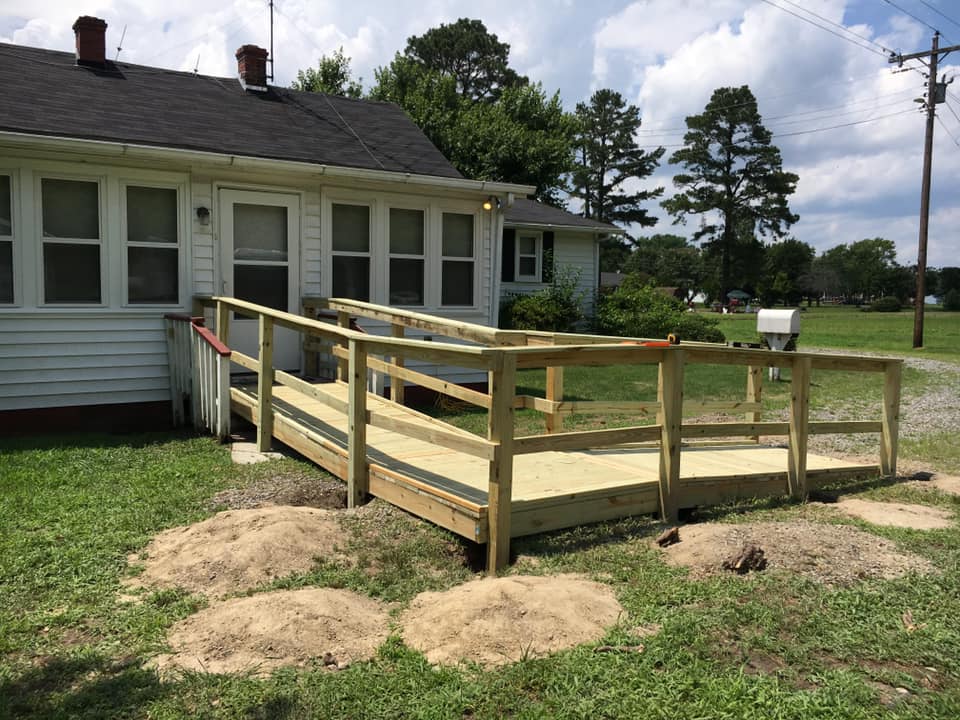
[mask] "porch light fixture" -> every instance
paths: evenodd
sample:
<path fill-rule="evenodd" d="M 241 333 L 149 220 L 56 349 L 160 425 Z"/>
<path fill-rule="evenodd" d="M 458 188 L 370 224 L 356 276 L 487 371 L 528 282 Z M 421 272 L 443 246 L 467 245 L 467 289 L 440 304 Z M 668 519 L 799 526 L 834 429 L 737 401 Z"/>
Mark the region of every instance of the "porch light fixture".
<path fill-rule="evenodd" d="M 501 205 L 499 198 L 492 196 L 485 200 L 482 206 L 484 210 L 489 211 L 495 207 L 499 209 Z"/>
<path fill-rule="evenodd" d="M 210 211 L 206 206 L 201 206 L 196 209 L 196 214 L 199 221 L 201 225 L 205 226 L 209 225 L 210 221 Z"/>

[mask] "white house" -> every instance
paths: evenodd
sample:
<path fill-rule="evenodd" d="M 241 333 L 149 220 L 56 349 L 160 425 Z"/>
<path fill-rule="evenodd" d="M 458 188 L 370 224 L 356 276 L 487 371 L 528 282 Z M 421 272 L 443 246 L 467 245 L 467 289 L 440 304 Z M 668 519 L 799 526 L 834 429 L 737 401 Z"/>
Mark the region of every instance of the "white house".
<path fill-rule="evenodd" d="M 549 286 L 556 268 L 565 267 L 576 276 L 585 316 L 592 316 L 600 275 L 599 249 L 601 240 L 611 235 L 622 234 L 623 230 L 613 225 L 580 216 L 533 200 L 518 198 L 505 212 L 501 269 L 501 297 L 537 292 Z"/>
<path fill-rule="evenodd" d="M 230 295 L 297 313 L 305 296 L 353 297 L 490 325 L 496 325 L 503 211 L 533 188 L 464 179 L 396 105 L 295 91 L 267 85 L 265 50 L 245 45 L 237 51 L 239 78 L 220 78 L 108 61 L 105 57 L 105 22 L 82 16 L 75 24 L 77 54 L 0 44 L 0 80 L 5 92 L 0 108 L 0 431 L 29 421 L 47 426 L 57 418 L 83 416 L 88 427 L 95 419 L 167 417 L 169 395 L 163 314 L 189 311 L 194 295 Z M 278 331 L 275 351 L 282 367 L 299 369 L 302 353 L 296 337 Z M 253 343 L 254 329 L 237 317 L 230 342 L 241 350 Z"/>

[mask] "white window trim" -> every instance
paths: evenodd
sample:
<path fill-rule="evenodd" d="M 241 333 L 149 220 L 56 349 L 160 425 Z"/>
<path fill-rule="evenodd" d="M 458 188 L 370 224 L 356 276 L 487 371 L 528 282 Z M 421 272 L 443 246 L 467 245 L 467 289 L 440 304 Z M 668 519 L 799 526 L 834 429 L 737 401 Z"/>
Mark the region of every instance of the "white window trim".
<path fill-rule="evenodd" d="M 333 257 L 359 257 L 368 259 L 368 284 L 369 290 L 368 297 L 365 302 L 380 303 L 377 281 L 380 274 L 375 271 L 375 255 L 377 219 L 376 203 L 372 200 L 340 198 L 335 196 L 330 198 L 328 202 L 329 212 L 329 244 L 331 261 L 329 271 L 329 296 L 334 298 L 333 285 Z M 366 207 L 368 211 L 368 248 L 366 252 L 356 251 L 336 250 L 333 246 L 333 214 L 335 205 L 346 205 L 362 207 Z"/>
<path fill-rule="evenodd" d="M 122 285 L 122 297 L 121 306 L 125 308 L 162 309 L 183 307 L 186 288 L 188 271 L 185 249 L 186 223 L 184 219 L 185 207 L 185 187 L 183 183 L 158 182 L 125 177 L 119 180 L 120 209 L 120 233 Z M 133 242 L 128 242 L 127 211 L 127 190 L 128 186 L 176 190 L 177 198 L 176 212 L 177 216 L 177 231 L 178 235 L 176 244 Z M 161 248 L 171 250 L 176 249 L 178 274 L 177 300 L 172 303 L 138 303 L 129 301 L 129 271 L 128 264 L 130 247 Z"/>
<path fill-rule="evenodd" d="M 516 230 L 514 260 L 514 277 L 516 282 L 527 282 L 542 283 L 543 253 L 543 237 L 542 232 Z M 520 268 L 521 264 L 520 261 L 521 257 L 533 257 L 535 264 L 535 273 L 532 275 L 525 275 L 521 273 Z M 520 240 L 522 236 L 525 237 L 532 237 L 535 241 L 535 248 L 533 256 L 521 253 Z"/>
<path fill-rule="evenodd" d="M 12 167 L 0 166 L 0 174 L 10 178 L 10 196 L 11 232 L 10 236 L 0 235 L 0 243 L 11 242 L 11 273 L 13 285 L 13 294 L 12 303 L 0 302 L 0 307 L 5 308 L 21 307 L 23 300 L 23 287 L 20 254 L 21 247 L 20 237 L 21 223 L 19 213 L 20 202 L 19 183 L 19 169 Z"/>
<path fill-rule="evenodd" d="M 428 205 L 418 205 L 395 202 L 388 202 L 385 209 L 386 217 L 386 267 L 384 275 L 386 279 L 385 286 L 386 304 L 390 306 L 390 268 L 392 259 L 419 260 L 423 263 L 423 275 L 422 279 L 423 291 L 423 302 L 419 304 L 396 305 L 396 307 L 423 309 L 429 307 L 429 276 L 428 265 L 431 245 L 430 240 L 430 214 Z M 390 249 L 390 213 L 392 209 L 419 211 L 423 216 L 423 251 L 420 255 L 405 253 L 393 253 Z"/>
<path fill-rule="evenodd" d="M 437 219 L 439 230 L 437 234 L 436 253 L 438 264 L 436 275 L 438 279 L 435 290 L 436 296 L 435 309 L 447 312 L 452 311 L 473 311 L 479 309 L 481 292 L 480 283 L 480 248 L 482 240 L 482 230 L 479 210 L 462 206 L 452 206 L 440 205 L 437 209 Z M 470 261 L 473 265 L 473 298 L 471 304 L 444 305 L 442 301 L 443 275 L 443 265 L 446 261 L 466 263 Z M 444 213 L 467 215 L 473 217 L 473 228 L 472 257 L 460 256 L 447 256 L 442 254 L 443 246 L 442 227 Z"/>
<path fill-rule="evenodd" d="M 100 308 L 109 307 L 111 294 L 106 234 L 106 219 L 108 211 L 107 196 L 107 177 L 102 175 L 80 175 L 56 172 L 46 172 L 41 170 L 34 173 L 35 221 L 35 231 L 38 239 L 37 248 L 36 277 L 38 291 L 37 306 L 44 308 Z M 80 303 L 46 302 L 44 252 L 46 243 L 82 245 L 96 245 L 99 249 L 100 283 L 100 301 L 96 303 Z M 98 239 L 71 238 L 49 238 L 44 237 L 43 218 L 43 203 L 42 184 L 44 180 L 63 180 L 96 183 L 98 192 Z"/>

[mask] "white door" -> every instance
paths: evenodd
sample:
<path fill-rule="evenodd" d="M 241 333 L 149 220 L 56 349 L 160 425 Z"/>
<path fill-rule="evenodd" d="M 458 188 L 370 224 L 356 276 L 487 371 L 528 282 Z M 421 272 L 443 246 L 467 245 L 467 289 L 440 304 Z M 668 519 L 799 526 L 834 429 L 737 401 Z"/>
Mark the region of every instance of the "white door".
<path fill-rule="evenodd" d="M 223 294 L 296 314 L 300 312 L 300 264 L 299 260 L 300 210 L 299 195 L 222 189 L 220 193 L 220 217 Z M 292 371 L 300 370 L 301 365 L 301 344 L 299 332 L 274 326 L 274 368 Z M 258 321 L 235 312 L 230 322 L 229 345 L 240 352 L 256 358 L 258 352 Z"/>

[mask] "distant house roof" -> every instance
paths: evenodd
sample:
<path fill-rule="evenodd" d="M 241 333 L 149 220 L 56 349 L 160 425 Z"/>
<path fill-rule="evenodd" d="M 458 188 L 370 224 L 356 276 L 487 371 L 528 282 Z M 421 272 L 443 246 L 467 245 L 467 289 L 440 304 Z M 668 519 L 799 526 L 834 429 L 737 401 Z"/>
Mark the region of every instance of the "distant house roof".
<path fill-rule="evenodd" d="M 221 78 L 110 61 L 102 68 L 76 65 L 74 54 L 0 43 L 0 86 L 4 89 L 0 108 L 0 131 L 125 143 L 451 178 L 463 177 L 398 106 L 388 103 L 353 99 L 272 87 L 266 92 L 244 91 L 237 78 Z"/>
<path fill-rule="evenodd" d="M 529 199 L 516 199 L 512 207 L 507 208 L 505 214 L 505 225 L 540 225 L 556 227 L 563 227 L 612 233 L 619 233 L 623 231 L 614 225 L 583 217 L 555 207 Z"/>

